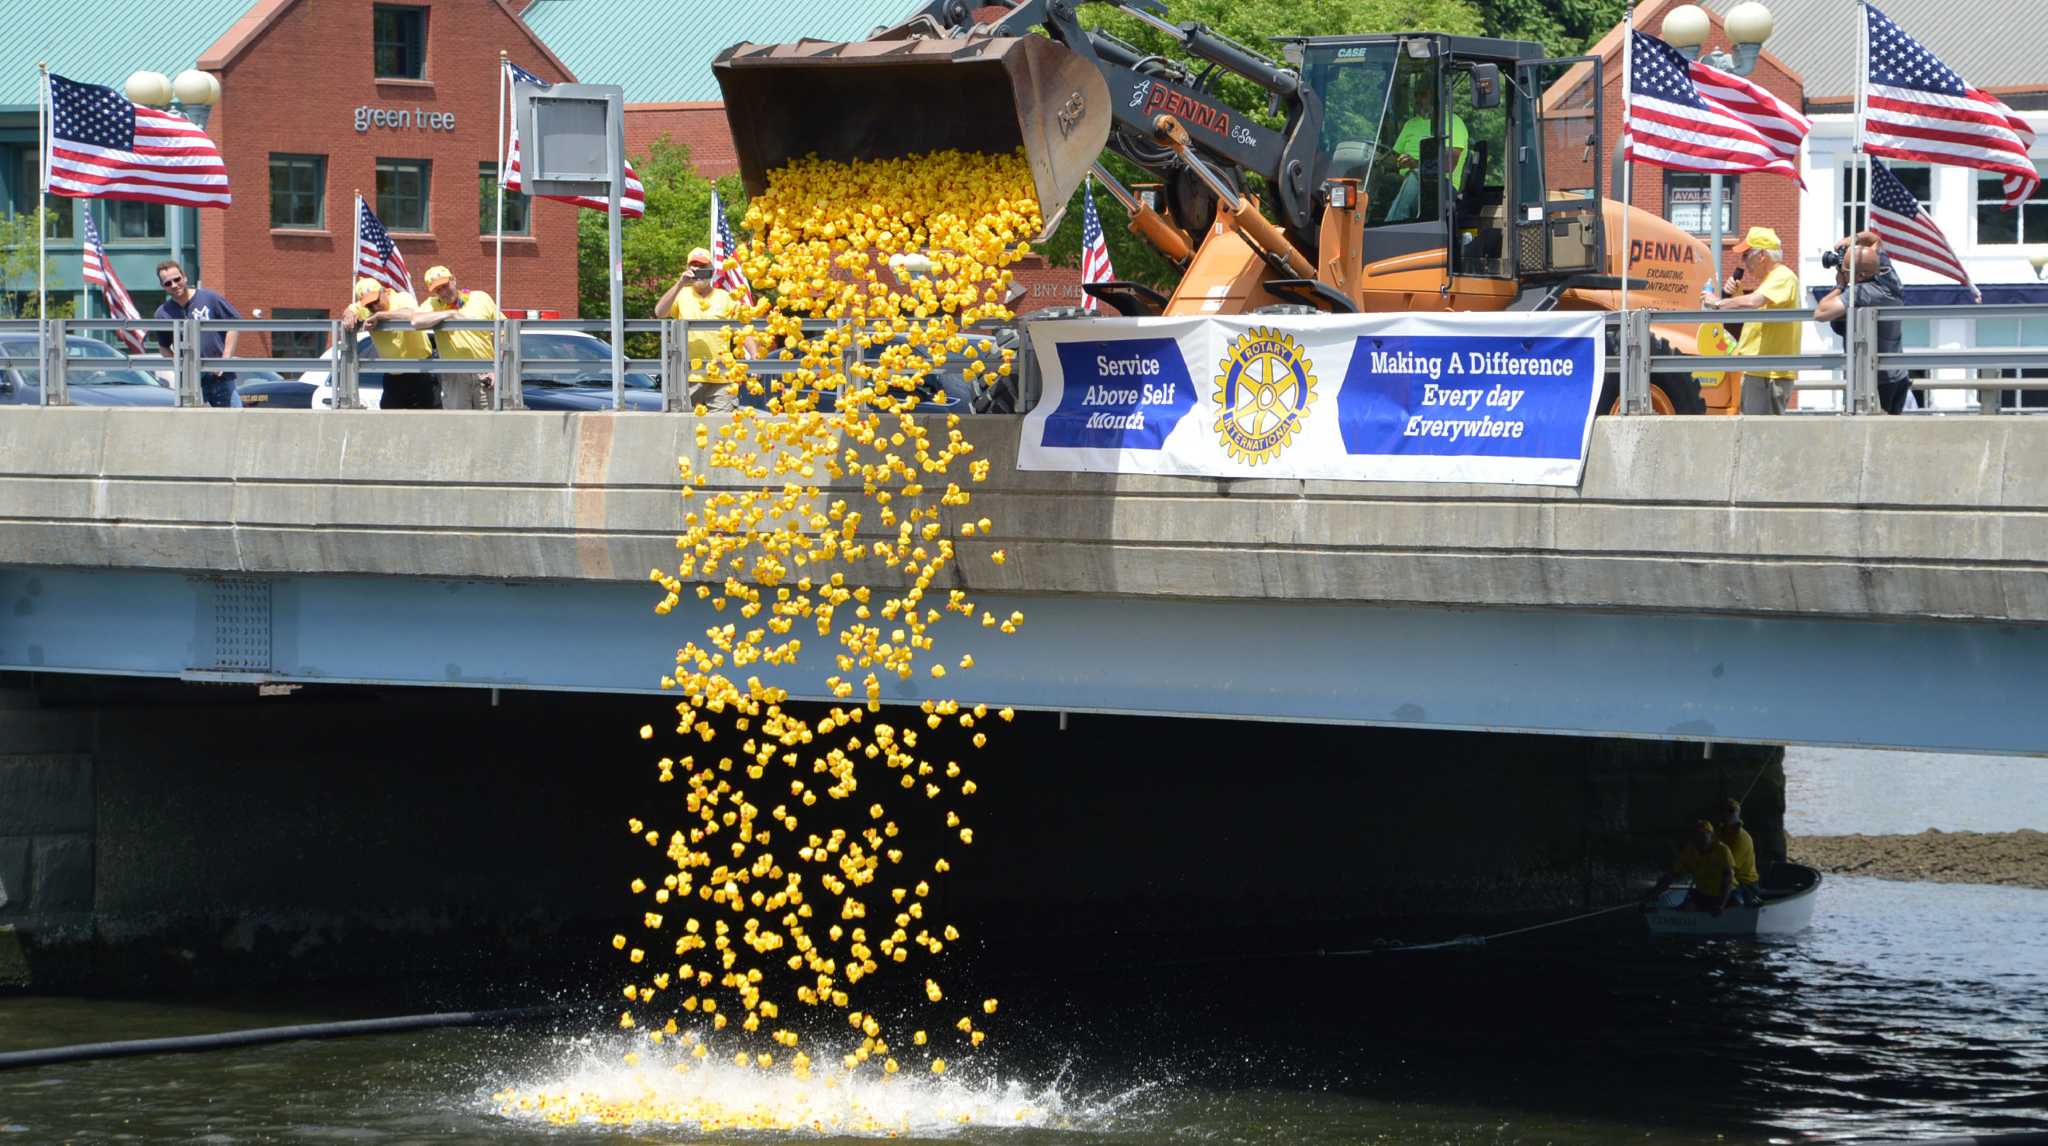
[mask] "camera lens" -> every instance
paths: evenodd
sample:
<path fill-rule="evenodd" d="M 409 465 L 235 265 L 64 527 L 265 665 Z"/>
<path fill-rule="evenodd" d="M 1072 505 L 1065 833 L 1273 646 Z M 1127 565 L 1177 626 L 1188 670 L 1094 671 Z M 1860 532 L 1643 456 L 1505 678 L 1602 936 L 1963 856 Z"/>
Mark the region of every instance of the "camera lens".
<path fill-rule="evenodd" d="M 1843 261 L 1843 253 L 1838 249 L 1831 249 L 1823 253 L 1820 260 L 1823 268 L 1831 270 L 1839 268 Z"/>

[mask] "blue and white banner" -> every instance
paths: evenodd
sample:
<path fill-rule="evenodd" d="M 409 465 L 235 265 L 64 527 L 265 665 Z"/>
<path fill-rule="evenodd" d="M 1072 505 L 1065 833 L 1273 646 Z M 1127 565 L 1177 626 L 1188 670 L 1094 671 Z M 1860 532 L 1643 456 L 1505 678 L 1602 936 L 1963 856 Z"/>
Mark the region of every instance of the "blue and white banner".
<path fill-rule="evenodd" d="M 1581 478 L 1591 423 L 1605 368 L 1603 321 L 1599 314 L 1498 314 L 1113 318 L 1044 322 L 1031 333 L 1044 384 L 1041 399 L 1024 420 L 1019 465 L 1024 469 L 1230 477 L 1576 485 Z"/>

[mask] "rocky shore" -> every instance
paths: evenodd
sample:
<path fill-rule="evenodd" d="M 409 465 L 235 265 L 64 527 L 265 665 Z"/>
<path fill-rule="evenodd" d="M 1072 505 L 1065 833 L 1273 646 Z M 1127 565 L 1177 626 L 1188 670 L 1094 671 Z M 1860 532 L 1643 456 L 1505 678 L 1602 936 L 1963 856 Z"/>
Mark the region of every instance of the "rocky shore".
<path fill-rule="evenodd" d="M 1947 832 L 1931 829 L 1915 835 L 1852 835 L 1788 838 L 1789 858 L 1827 872 L 1909 881 L 1989 884 L 2048 889 L 2048 833 L 2029 829 L 2003 833 Z"/>

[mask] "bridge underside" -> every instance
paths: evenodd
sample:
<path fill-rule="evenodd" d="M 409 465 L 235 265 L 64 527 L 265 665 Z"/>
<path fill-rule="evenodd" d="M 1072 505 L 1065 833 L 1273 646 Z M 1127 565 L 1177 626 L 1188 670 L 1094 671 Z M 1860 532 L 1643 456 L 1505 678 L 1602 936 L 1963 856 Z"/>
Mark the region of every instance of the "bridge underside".
<path fill-rule="evenodd" d="M 1000 616 L 1021 608 L 1029 620 L 1015 637 L 955 621 L 939 636 L 949 661 L 971 652 L 977 667 L 944 679 L 885 680 L 885 701 L 914 703 L 936 693 L 1033 709 L 1212 718 L 1290 720 L 1439 729 L 2048 754 L 2048 731 L 2030 686 L 2048 678 L 2048 628 L 2007 625 L 1493 609 L 1457 609 L 1046 596 L 979 599 Z M 593 583 L 526 584 L 369 577 L 258 578 L 0 567 L 0 670 L 263 682 L 374 684 L 653 693 L 679 647 L 721 616 L 691 599 L 667 618 L 654 616 L 652 586 Z M 802 698 L 825 699 L 832 648 L 814 636 L 801 668 L 759 674 Z"/>

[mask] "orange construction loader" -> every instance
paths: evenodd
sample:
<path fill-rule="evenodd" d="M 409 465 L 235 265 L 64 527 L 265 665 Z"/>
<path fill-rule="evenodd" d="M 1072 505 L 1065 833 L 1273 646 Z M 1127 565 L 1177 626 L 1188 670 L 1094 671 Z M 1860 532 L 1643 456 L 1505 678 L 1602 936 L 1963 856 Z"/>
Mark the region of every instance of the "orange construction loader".
<path fill-rule="evenodd" d="M 758 194 L 770 170 L 807 153 L 841 161 L 954 149 L 1026 154 L 1050 233 L 1082 178 L 1092 172 L 1129 211 L 1130 226 L 1183 271 L 1171 295 L 1131 281 L 1088 285 L 1088 291 L 1126 315 L 1620 309 L 1624 255 L 1632 309 L 1692 309 L 1715 272 L 1705 244 L 1659 217 L 1602 197 L 1604 91 L 1597 57 L 1546 59 L 1536 43 L 1427 33 L 1285 38 L 1280 62 L 1197 24 L 1173 24 L 1157 0 L 932 0 L 910 19 L 861 41 L 731 46 L 714 61 L 746 187 Z M 1077 19 L 1083 2 L 1123 10 L 1172 39 L 1195 64 L 1148 52 Z M 1652 407 L 1665 414 L 1706 412 L 1699 380 L 1687 372 L 1652 376 Z M 1221 100 L 1216 87 L 1226 73 L 1262 88 L 1278 130 Z M 1098 163 L 1108 149 L 1149 174 L 1151 182 L 1125 187 Z M 1694 351 L 1693 331 L 1657 329 L 1657 352 Z M 1735 386 L 1708 391 L 1733 413 Z M 1601 410 L 1616 406 L 1613 375 Z"/>

